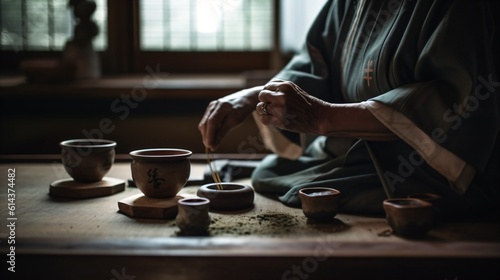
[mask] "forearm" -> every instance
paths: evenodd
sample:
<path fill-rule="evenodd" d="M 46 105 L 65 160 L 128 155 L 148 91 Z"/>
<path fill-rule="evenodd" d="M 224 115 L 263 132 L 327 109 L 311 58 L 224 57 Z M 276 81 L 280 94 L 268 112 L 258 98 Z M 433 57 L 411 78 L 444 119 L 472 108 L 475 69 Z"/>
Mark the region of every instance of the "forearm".
<path fill-rule="evenodd" d="M 328 136 L 349 137 L 377 141 L 385 141 L 397 139 L 397 136 L 394 134 L 384 125 L 361 103 L 337 104 L 333 103 L 329 103 L 324 107 L 322 108 L 319 118 L 319 134 Z"/>

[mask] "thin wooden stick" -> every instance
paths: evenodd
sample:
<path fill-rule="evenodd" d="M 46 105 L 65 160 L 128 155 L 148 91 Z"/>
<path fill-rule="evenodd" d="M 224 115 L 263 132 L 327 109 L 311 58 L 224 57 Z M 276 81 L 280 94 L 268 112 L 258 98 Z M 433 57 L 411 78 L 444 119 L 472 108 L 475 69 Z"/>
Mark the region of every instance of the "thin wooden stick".
<path fill-rule="evenodd" d="M 208 165 L 210 169 L 211 173 L 213 179 L 216 184 L 218 190 L 223 190 L 223 188 L 221 184 L 222 182 L 220 178 L 219 172 L 217 171 L 214 160 L 213 159 L 213 155 L 208 147 L 206 147 L 206 156 Z M 212 155 L 212 158 L 209 156 Z M 212 165 L 213 163 L 213 167 Z"/>

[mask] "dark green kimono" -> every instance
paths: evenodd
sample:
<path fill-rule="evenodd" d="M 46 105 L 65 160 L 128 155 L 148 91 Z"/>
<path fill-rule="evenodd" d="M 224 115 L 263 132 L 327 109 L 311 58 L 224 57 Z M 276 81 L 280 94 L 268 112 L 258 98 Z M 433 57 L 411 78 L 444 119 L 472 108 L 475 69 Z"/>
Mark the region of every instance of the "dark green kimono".
<path fill-rule="evenodd" d="M 339 189 L 343 195 L 342 210 L 353 212 L 382 212 L 382 200 L 388 197 L 402 197 L 419 192 L 432 192 L 443 196 L 443 212 L 453 214 L 474 209 L 497 208 L 500 202 L 500 162 L 499 150 L 500 110 L 499 87 L 494 70 L 492 42 L 495 30 L 491 2 L 475 1 L 428 1 L 406 0 L 376 1 L 327 1 L 308 33 L 305 46 L 275 78 L 292 81 L 310 94 L 326 101 L 340 103 L 363 102 L 373 115 L 398 136 L 401 140 L 381 142 L 319 136 L 307 146 L 301 157 L 293 160 L 273 154 L 264 159 L 263 164 L 253 172 L 252 182 L 256 191 L 275 193 L 284 204 L 299 207 L 298 189 L 311 186 L 325 186 Z M 297 138 L 290 133 L 282 132 L 293 141 Z"/>

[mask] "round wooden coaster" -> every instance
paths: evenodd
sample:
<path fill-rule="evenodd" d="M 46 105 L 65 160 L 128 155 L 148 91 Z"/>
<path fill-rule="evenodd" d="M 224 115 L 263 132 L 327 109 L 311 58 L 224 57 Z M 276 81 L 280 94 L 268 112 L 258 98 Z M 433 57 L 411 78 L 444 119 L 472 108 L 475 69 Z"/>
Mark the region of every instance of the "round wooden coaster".
<path fill-rule="evenodd" d="M 177 200 L 184 198 L 178 195 L 172 198 L 149 198 L 145 196 L 141 193 L 123 199 L 118 202 L 118 207 L 121 212 L 131 217 L 138 218 L 170 219 L 175 218 L 178 212 L 177 209 Z"/>
<path fill-rule="evenodd" d="M 69 198 L 89 198 L 105 196 L 111 195 L 124 190 L 126 182 L 123 180 L 118 179 L 109 177 L 105 177 L 100 181 L 92 183 L 87 183 L 77 182 L 72 179 L 68 179 L 58 180 L 50 184 L 49 193 L 52 196 L 64 197 Z"/>

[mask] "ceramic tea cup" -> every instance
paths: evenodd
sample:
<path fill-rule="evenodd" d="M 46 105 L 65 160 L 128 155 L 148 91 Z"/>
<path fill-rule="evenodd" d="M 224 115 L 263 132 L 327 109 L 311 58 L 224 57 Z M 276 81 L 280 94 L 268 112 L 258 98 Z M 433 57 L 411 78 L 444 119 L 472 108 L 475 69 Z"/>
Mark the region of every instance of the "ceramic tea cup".
<path fill-rule="evenodd" d="M 210 200 L 206 198 L 198 197 L 192 198 L 183 198 L 178 201 L 178 213 L 175 220 L 177 225 L 180 229 L 183 234 L 188 235 L 194 235 L 203 234 L 207 233 L 211 220 L 209 213 Z"/>
<path fill-rule="evenodd" d="M 420 238 L 425 236 L 430 229 L 432 225 L 433 208 L 431 203 L 419 199 L 411 198 L 393 198 L 384 200 L 383 207 L 386 213 L 387 222 L 395 234 L 405 237 L 414 238 Z"/>
<path fill-rule="evenodd" d="M 223 182 L 219 184 L 214 183 L 208 184 L 202 186 L 198 189 L 197 194 L 200 197 L 204 197 L 210 199 L 210 208 L 214 210 L 240 210 L 249 208 L 253 206 L 254 198 L 254 192 L 253 188 L 247 185 L 238 183 Z M 218 190 L 218 185 L 219 185 L 223 188 Z"/>
<path fill-rule="evenodd" d="M 189 158 L 192 152 L 188 150 L 171 148 L 155 148 L 151 149 L 136 150 L 129 153 L 133 160 L 131 166 L 132 178 L 135 184 L 142 192 L 146 197 L 153 198 L 170 198 L 175 196 L 182 189 L 189 179 L 191 169 Z"/>
<path fill-rule="evenodd" d="M 299 190 L 299 198 L 300 198 L 304 215 L 310 219 L 315 220 L 321 221 L 328 220 L 332 220 L 336 216 L 341 194 L 338 190 L 332 188 L 320 187 L 312 187 Z"/>
<path fill-rule="evenodd" d="M 115 150 L 116 142 L 114 141 L 101 139 L 74 139 L 60 142 L 60 146 L 62 149 L 61 154 L 62 162 L 66 171 L 75 181 L 82 182 L 96 182 L 101 180 L 110 169 L 115 159 Z"/>

